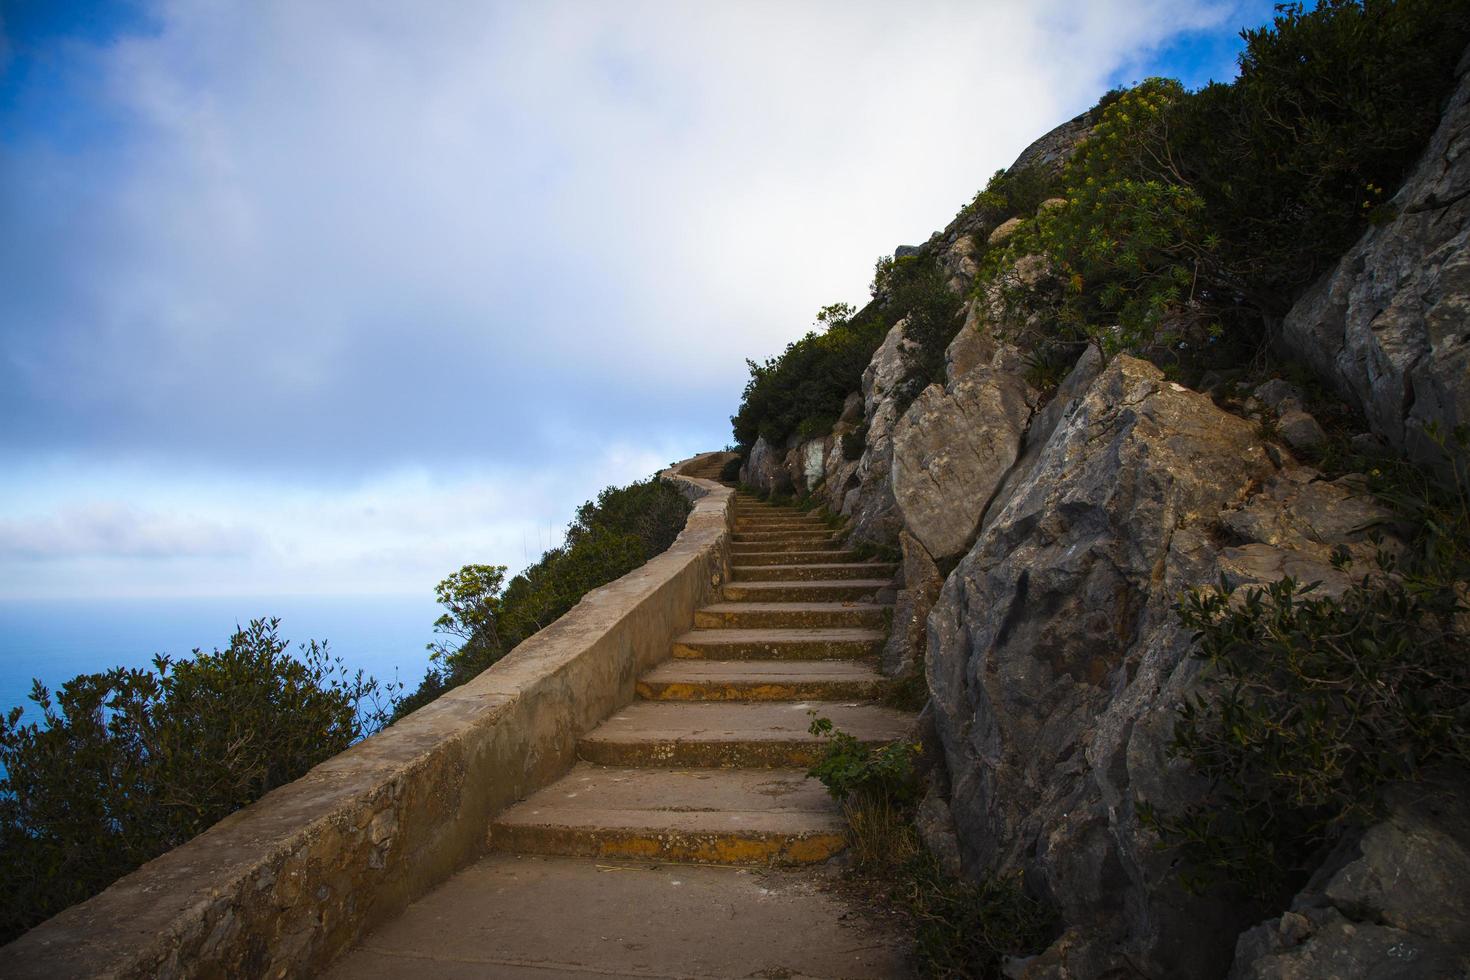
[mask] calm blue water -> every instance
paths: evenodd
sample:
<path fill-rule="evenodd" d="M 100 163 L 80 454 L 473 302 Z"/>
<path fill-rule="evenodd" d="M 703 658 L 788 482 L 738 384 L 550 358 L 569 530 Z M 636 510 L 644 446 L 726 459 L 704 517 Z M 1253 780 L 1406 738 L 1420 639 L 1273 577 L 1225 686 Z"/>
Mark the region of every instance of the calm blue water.
<path fill-rule="evenodd" d="M 280 617 L 280 636 L 295 645 L 308 639 L 324 640 L 352 671 L 359 668 L 387 683 L 399 677 L 410 691 L 417 686 L 429 661 L 425 646 L 433 638 L 432 624 L 441 611 L 430 596 L 219 598 L 95 600 L 0 600 L 0 713 L 22 704 L 26 721 L 40 720 L 29 695 L 33 676 L 54 690 L 71 677 L 117 666 L 148 667 L 155 652 L 184 657 L 197 647 L 207 650 L 225 646 L 237 623 L 243 626 L 252 618 Z"/>

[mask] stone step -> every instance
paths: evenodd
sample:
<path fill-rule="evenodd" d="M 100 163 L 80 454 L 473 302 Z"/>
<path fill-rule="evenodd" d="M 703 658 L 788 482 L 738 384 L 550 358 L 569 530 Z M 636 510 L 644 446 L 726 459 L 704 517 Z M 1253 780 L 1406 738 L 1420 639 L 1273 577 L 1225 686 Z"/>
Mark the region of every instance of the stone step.
<path fill-rule="evenodd" d="M 806 541 L 784 542 L 760 541 L 755 542 L 731 541 L 731 557 L 774 552 L 797 551 L 801 552 L 814 551 L 842 552 L 847 550 L 844 542 L 835 537 L 820 541 Z"/>
<path fill-rule="evenodd" d="M 817 581 L 793 582 L 728 582 L 723 589 L 723 597 L 726 602 L 818 602 L 873 601 L 878 591 L 892 585 L 892 579 L 875 580 Z"/>
<path fill-rule="evenodd" d="M 693 622 L 696 629 L 807 628 L 840 627 L 885 630 L 888 623 L 889 606 L 854 602 L 831 603 L 827 602 L 735 602 L 712 604 L 696 611 Z"/>
<path fill-rule="evenodd" d="M 733 530 L 737 533 L 770 533 L 791 531 L 798 532 L 824 531 L 830 533 L 837 530 L 824 522 L 817 521 L 803 522 L 760 522 L 737 519 Z"/>
<path fill-rule="evenodd" d="M 834 581 L 838 580 L 891 578 L 897 570 L 897 564 L 868 562 L 862 563 L 804 564 L 785 564 L 762 566 L 733 565 L 731 571 L 732 579 L 737 582 L 756 581 Z"/>
<path fill-rule="evenodd" d="M 815 660 L 854 659 L 877 656 L 883 647 L 885 636 L 884 631 L 859 628 L 798 628 L 728 629 L 696 629 L 676 637 L 672 644 L 672 657 L 680 659 L 741 660 Z"/>
<path fill-rule="evenodd" d="M 771 768 L 812 766 L 821 756 L 823 741 L 807 731 L 814 717 L 829 717 L 836 727 L 866 744 L 877 745 L 912 736 L 913 716 L 879 705 L 828 701 L 784 702 L 693 702 L 635 701 L 578 741 L 578 754 L 583 760 L 601 765 L 650 767 Z"/>
<path fill-rule="evenodd" d="M 845 847 L 845 828 L 840 810 L 818 781 L 807 778 L 800 769 L 692 769 L 604 767 L 580 763 L 562 779 L 503 812 L 491 825 L 487 841 L 493 850 L 535 854 L 733 865 L 804 864 L 826 861 Z"/>
<path fill-rule="evenodd" d="M 830 541 L 835 539 L 835 532 L 829 529 L 820 528 L 807 531 L 732 531 L 732 541 L 742 543 L 793 543 Z"/>
<path fill-rule="evenodd" d="M 852 564 L 862 560 L 857 553 L 849 548 L 839 548 L 839 550 L 819 551 L 741 551 L 731 555 L 731 563 L 733 567 L 758 566 L 762 564 Z"/>
<path fill-rule="evenodd" d="M 855 563 L 862 560 L 856 551 L 842 550 L 780 552 L 776 551 L 746 552 L 732 554 L 732 567 L 746 567 L 768 565 Z"/>
<path fill-rule="evenodd" d="M 881 697 L 889 683 L 869 663 L 852 660 L 736 660 L 684 659 L 662 664 L 637 681 L 638 696 L 650 700 L 677 701 L 788 701 L 811 700 L 868 700 Z"/>

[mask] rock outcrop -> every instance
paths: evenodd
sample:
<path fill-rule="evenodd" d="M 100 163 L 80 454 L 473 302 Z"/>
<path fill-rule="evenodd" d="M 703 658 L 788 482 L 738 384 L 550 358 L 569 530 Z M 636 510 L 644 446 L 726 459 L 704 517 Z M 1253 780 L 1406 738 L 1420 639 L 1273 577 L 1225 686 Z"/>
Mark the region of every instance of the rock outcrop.
<path fill-rule="evenodd" d="M 1400 786 L 1393 788 L 1388 816 L 1354 840 L 1344 842 L 1295 898 L 1289 911 L 1242 934 L 1237 943 L 1231 980 L 1295 980 L 1330 976 L 1344 980 L 1391 980 L 1433 977 L 1459 978 L 1470 974 L 1470 920 L 1465 917 L 1465 884 L 1470 878 L 1470 787 L 1459 781 Z"/>
<path fill-rule="evenodd" d="M 951 575 L 929 620 L 928 680 L 952 786 L 952 807 L 967 867 L 1022 871 L 1061 908 L 1064 919 L 1095 936 L 1085 955 L 1116 943 L 1163 975 L 1204 975 L 1242 925 L 1183 896 L 1136 820 L 1132 803 L 1144 797 L 1164 805 L 1187 797 L 1164 758 L 1174 704 L 1196 670 L 1170 608 L 1178 590 L 1204 580 L 1214 554 L 1208 524 L 1276 470 L 1251 424 L 1220 411 L 1205 397 L 1167 382 L 1148 364 L 1121 356 L 1103 371 L 1051 436 L 1033 469 L 988 521 L 974 547 Z"/>
<path fill-rule="evenodd" d="M 932 385 L 922 392 L 895 427 L 893 439 L 892 490 L 906 528 L 936 560 L 957 557 L 966 551 L 993 494 L 1015 462 L 1038 395 L 1021 377 L 976 366 L 948 386 Z"/>
<path fill-rule="evenodd" d="M 1059 909 L 1065 930 L 1043 954 L 1006 965 L 1012 977 L 1226 976 L 1245 978 L 1422 976 L 1465 967 L 1467 937 L 1455 902 L 1470 883 L 1463 784 L 1434 812 L 1400 795 L 1387 819 L 1341 850 L 1283 915 L 1268 920 L 1222 897 L 1185 892 L 1174 860 L 1136 817 L 1140 802 L 1174 813 L 1200 797 L 1199 777 L 1169 753 L 1180 704 L 1208 683 L 1174 608 L 1181 591 L 1220 582 L 1238 589 L 1291 577 L 1339 595 L 1396 541 L 1393 518 L 1355 474 L 1330 480 L 1293 455 L 1314 456 L 1327 437 L 1299 389 L 1280 379 L 1257 385 L 1242 407 L 1234 392 L 1244 370 L 1200 381 L 1240 414 L 1174 382 L 1145 362 L 1087 347 L 1049 395 L 1027 383 L 1027 360 L 999 324 L 1006 311 L 985 294 L 969 301 L 965 323 L 945 353 L 945 383 L 931 385 L 905 406 L 905 322 L 890 329 L 830 434 L 777 448 L 758 442 L 746 466 L 757 487 L 812 492 L 848 519 L 852 537 L 902 551 L 892 628 L 880 662 L 890 677 L 923 670 L 931 698 L 924 714 L 929 787 L 920 810 L 922 835 L 945 865 L 969 875 L 1015 872 Z M 1371 453 L 1431 453 L 1424 429 L 1470 421 L 1470 77 L 1461 86 L 1427 154 L 1396 199 L 1398 217 L 1370 231 L 1285 319 L 1282 339 L 1364 412 L 1377 435 L 1360 434 L 1352 444 Z M 977 243 L 1001 242 L 1023 225 L 968 210 L 922 247 L 937 257 L 951 291 L 969 293 L 976 273 Z M 1013 165 L 1059 169 L 1091 127 L 1084 115 L 1034 143 Z M 1005 286 L 1047 289 L 1053 273 L 1043 256 L 1024 256 Z"/>
<path fill-rule="evenodd" d="M 1332 270 L 1309 290 L 1282 322 L 1282 340 L 1292 353 L 1308 362 L 1366 415 L 1371 427 L 1394 447 L 1424 461 L 1439 462 L 1439 452 L 1423 431 L 1432 422 L 1447 432 L 1470 421 L 1470 223 L 1470 57 L 1461 62 L 1459 87 L 1419 164 L 1389 204 L 1397 215 L 1385 224 L 1369 229 Z"/>
<path fill-rule="evenodd" d="M 867 432 L 862 455 L 847 482 L 852 485 L 845 492 L 840 512 L 850 519 L 851 534 L 855 540 L 891 544 L 896 541 L 900 523 L 890 479 L 893 451 L 893 430 L 899 419 L 898 390 L 908 370 L 904 355 L 910 343 L 904 336 L 906 321 L 901 320 L 892 327 L 862 375 L 862 394 Z"/>
<path fill-rule="evenodd" d="M 1367 534 L 1386 517 L 1351 481 L 1330 483 L 1262 442 L 1256 425 L 1216 407 L 1210 398 L 1166 381 L 1153 366 L 1121 355 L 1099 371 L 1090 356 L 1068 382 L 1084 390 L 1032 424 L 1052 432 L 1017 463 L 1017 476 L 995 502 L 973 547 L 949 577 L 929 619 L 927 667 L 934 716 L 950 775 L 952 809 L 967 869 L 1023 870 L 1029 882 L 1055 902 L 1074 931 L 1047 961 L 1087 977 L 1127 967 L 1162 976 L 1207 976 L 1220 974 L 1244 922 L 1239 911 L 1212 898 L 1187 895 L 1177 884 L 1176 870 L 1135 816 L 1141 800 L 1175 811 L 1196 797 L 1194 778 L 1167 757 L 1177 706 L 1197 682 L 1198 668 L 1172 606 L 1181 590 L 1215 581 L 1225 569 L 1241 584 L 1266 582 L 1298 566 L 1347 579 L 1329 564 L 1332 548 L 1366 548 Z"/>

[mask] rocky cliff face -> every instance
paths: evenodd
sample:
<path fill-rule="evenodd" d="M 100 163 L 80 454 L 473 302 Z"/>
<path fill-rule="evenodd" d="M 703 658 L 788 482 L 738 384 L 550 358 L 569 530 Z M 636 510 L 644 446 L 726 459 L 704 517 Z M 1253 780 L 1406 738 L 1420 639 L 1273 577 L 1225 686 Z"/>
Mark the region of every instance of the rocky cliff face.
<path fill-rule="evenodd" d="M 1447 432 L 1470 420 L 1470 219 L 1470 52 L 1460 65 L 1459 87 L 1419 164 L 1389 204 L 1396 216 L 1369 231 L 1297 304 L 1282 323 L 1282 344 L 1307 362 L 1363 412 L 1373 429 L 1394 447 L 1431 463 L 1440 456 L 1424 431 L 1432 423 Z"/>
<path fill-rule="evenodd" d="M 897 546 L 903 552 L 894 627 L 882 664 L 891 674 L 923 669 L 931 695 L 927 718 L 946 765 L 924 805 L 926 827 L 954 827 L 959 853 L 944 856 L 970 874 L 1016 871 L 1059 908 L 1067 930 L 1046 953 L 1007 968 L 1013 977 L 1193 977 L 1424 976 L 1447 964 L 1465 968 L 1470 935 L 1456 909 L 1470 888 L 1464 787 L 1450 787 L 1432 804 L 1406 793 L 1384 822 L 1344 845 L 1283 916 L 1257 924 L 1252 910 L 1181 889 L 1172 858 L 1136 817 L 1140 802 L 1176 811 L 1200 796 L 1198 777 L 1167 753 L 1180 704 L 1205 681 L 1173 606 L 1182 590 L 1223 580 L 1234 586 L 1268 583 L 1289 575 L 1339 594 L 1350 581 L 1333 561 L 1334 550 L 1366 563 L 1390 517 L 1355 476 L 1330 479 L 1298 460 L 1322 435 L 1292 388 L 1279 380 L 1260 387 L 1249 404 L 1272 408 L 1275 431 L 1173 382 L 1143 361 L 1086 350 L 1057 389 L 1046 395 L 1029 384 L 1020 352 L 997 339 L 978 300 L 946 357 L 946 376 L 899 412 L 904 323 L 890 331 L 833 434 L 783 447 L 756 445 L 745 477 L 760 488 L 816 492 L 861 538 Z M 1396 200 L 1397 218 L 1372 230 L 1302 300 L 1283 324 L 1283 343 L 1300 354 L 1394 447 L 1427 456 L 1426 427 L 1470 421 L 1470 73 L 1422 161 Z M 974 236 L 997 232 L 962 219 L 931 240 L 956 291 L 969 289 Z M 1087 131 L 1076 119 L 1037 143 L 1033 155 L 1055 166 Z M 865 429 L 860 458 L 849 460 L 842 437 Z"/>

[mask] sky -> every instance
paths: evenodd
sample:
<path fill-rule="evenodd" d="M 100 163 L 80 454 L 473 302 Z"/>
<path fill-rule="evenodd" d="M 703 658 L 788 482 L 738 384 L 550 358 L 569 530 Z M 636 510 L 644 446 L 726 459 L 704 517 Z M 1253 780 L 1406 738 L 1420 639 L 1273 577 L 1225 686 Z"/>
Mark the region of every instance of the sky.
<path fill-rule="evenodd" d="M 727 445 L 749 358 L 765 359 L 808 330 L 821 305 L 865 300 L 875 257 L 927 239 L 1034 138 L 1089 107 L 1109 87 L 1167 74 L 1194 86 L 1233 77 L 1239 29 L 1268 21 L 1273 4 L 1254 0 L 970 0 L 962 3 L 787 0 L 444 2 L 437 0 L 0 0 L 0 598 L 421 593 L 467 561 L 522 566 L 557 541 L 573 509 L 604 486 L 646 477 L 671 461 Z"/>

